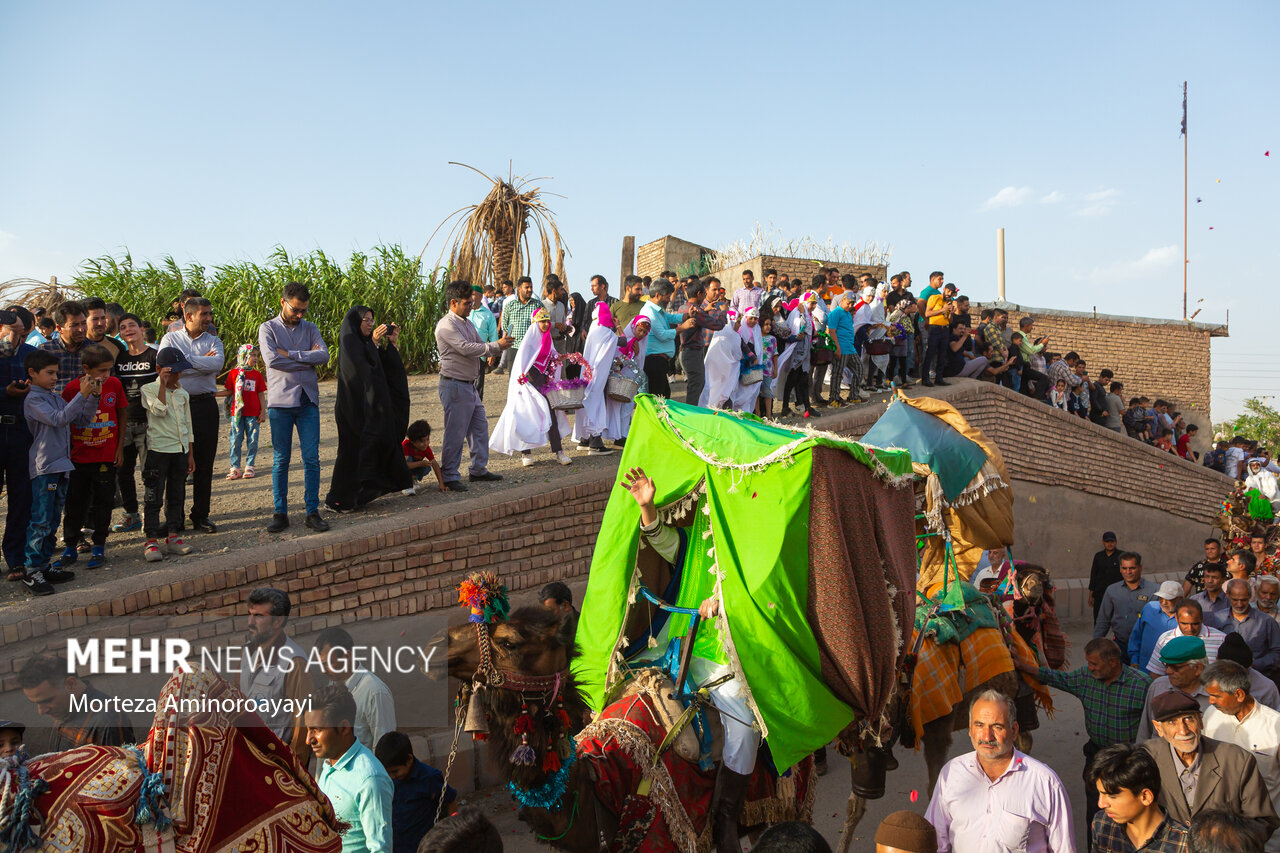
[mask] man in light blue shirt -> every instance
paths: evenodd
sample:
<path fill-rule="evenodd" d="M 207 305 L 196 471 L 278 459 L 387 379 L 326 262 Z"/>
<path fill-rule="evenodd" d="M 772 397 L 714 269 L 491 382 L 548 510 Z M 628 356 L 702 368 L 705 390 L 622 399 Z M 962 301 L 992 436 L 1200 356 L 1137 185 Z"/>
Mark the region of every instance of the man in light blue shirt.
<path fill-rule="evenodd" d="M 170 332 L 162 338 L 159 349 L 175 347 L 192 367 L 180 376 L 181 387 L 189 393 L 193 432 L 192 450 L 195 466 L 192 478 L 192 497 L 190 518 L 194 529 L 202 533 L 215 533 L 217 528 L 209 518 L 213 470 L 217 457 L 220 428 L 219 409 L 214 395 L 218 390 L 217 377 L 224 365 L 223 342 L 208 331 L 212 323 L 212 307 L 209 300 L 201 297 L 190 297 L 183 305 L 183 328 Z"/>
<path fill-rule="evenodd" d="M 641 309 L 640 315 L 648 317 L 651 323 L 643 368 L 648 380 L 648 391 L 664 398 L 670 398 L 670 387 L 668 379 L 668 369 L 675 354 L 676 332 L 678 328 L 692 328 L 693 321 L 684 319 L 684 315 L 667 311 L 674 289 L 669 280 L 660 277 L 652 283 L 649 299 Z"/>
<path fill-rule="evenodd" d="M 484 303 L 484 290 L 478 285 L 471 285 L 473 296 L 473 308 L 468 318 L 476 329 L 481 341 L 485 343 L 496 343 L 499 338 L 497 320 L 494 314 Z M 480 365 L 475 385 L 479 397 L 483 400 L 483 392 L 485 376 L 488 371 L 497 366 L 497 358 L 488 359 L 480 356 L 479 361 Z"/>
<path fill-rule="evenodd" d="M 855 332 L 852 315 L 854 296 L 852 291 L 846 291 L 840 296 L 839 304 L 830 311 L 827 317 L 827 328 L 828 334 L 836 348 L 832 366 L 828 406 L 840 407 L 848 403 L 860 403 L 865 401 L 860 392 L 862 375 L 861 370 L 861 361 L 855 345 Z M 842 402 L 839 397 L 839 390 L 846 367 L 853 373 L 849 394 Z"/>
<path fill-rule="evenodd" d="M 353 726 L 356 715 L 356 704 L 349 690 L 341 684 L 331 683 L 311 695 L 312 704 L 304 719 L 307 729 L 307 742 L 321 763 L 317 784 L 329 799 L 339 820 L 351 825 L 342 838 L 342 853 L 393 853 L 392 822 L 393 781 L 371 750 L 356 739 Z"/>

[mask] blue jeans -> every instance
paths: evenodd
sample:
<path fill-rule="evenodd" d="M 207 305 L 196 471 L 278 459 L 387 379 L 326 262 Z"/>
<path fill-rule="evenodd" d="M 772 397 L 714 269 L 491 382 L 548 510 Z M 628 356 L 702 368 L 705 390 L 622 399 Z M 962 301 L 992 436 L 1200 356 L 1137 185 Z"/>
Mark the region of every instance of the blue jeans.
<path fill-rule="evenodd" d="M 254 467 L 259 443 L 259 423 L 256 417 L 249 417 L 237 415 L 230 418 L 229 445 L 230 467 L 237 469 L 241 467 L 241 447 L 243 442 L 246 467 Z"/>
<path fill-rule="evenodd" d="M 56 548 L 56 535 L 60 524 L 68 490 L 69 477 L 67 473 L 37 475 L 31 480 L 32 500 L 31 519 L 28 531 L 26 551 L 26 567 L 28 572 L 47 568 Z"/>
<path fill-rule="evenodd" d="M 319 448 L 320 423 L 318 405 L 310 403 L 305 403 L 296 407 L 268 407 L 268 416 L 274 453 L 272 475 L 272 486 L 275 514 L 287 514 L 288 473 L 292 452 L 293 430 L 297 430 L 304 470 L 304 506 L 307 514 L 318 512 L 320 479 Z"/>

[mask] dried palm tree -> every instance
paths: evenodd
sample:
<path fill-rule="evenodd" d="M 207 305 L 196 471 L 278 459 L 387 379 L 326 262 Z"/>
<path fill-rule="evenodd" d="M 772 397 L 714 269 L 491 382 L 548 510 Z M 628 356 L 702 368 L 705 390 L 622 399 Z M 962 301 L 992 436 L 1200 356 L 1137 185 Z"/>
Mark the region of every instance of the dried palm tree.
<path fill-rule="evenodd" d="M 47 311 L 53 311 L 66 300 L 80 298 L 80 294 L 65 285 L 60 285 L 54 278 L 47 282 L 29 278 L 16 278 L 0 283 L 0 304 L 6 305 L 17 304 L 30 309 L 43 308 Z"/>
<path fill-rule="evenodd" d="M 496 286 L 507 277 L 514 281 L 528 271 L 527 263 L 531 255 L 528 242 L 530 223 L 536 227 L 540 244 L 544 279 L 551 273 L 553 261 L 563 270 L 563 243 L 551 211 L 543 201 L 544 195 L 554 195 L 530 184 L 549 178 L 532 178 L 509 176 L 506 181 L 490 177 L 468 165 L 451 161 L 450 165 L 459 165 L 477 172 L 492 182 L 492 188 L 479 204 L 463 207 L 446 218 L 427 241 L 427 246 L 443 226 L 460 214 L 464 214 L 452 227 L 445 241 L 453 240 L 450 252 L 451 278 L 479 284 L 490 282 Z"/>

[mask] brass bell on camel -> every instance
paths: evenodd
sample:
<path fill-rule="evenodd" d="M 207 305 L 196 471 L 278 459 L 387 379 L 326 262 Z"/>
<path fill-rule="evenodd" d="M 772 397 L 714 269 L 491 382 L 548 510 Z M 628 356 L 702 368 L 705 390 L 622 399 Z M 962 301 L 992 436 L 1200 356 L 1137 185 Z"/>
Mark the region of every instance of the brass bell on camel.
<path fill-rule="evenodd" d="M 478 684 L 473 687 L 468 705 L 468 710 L 464 725 L 464 732 L 474 735 L 480 734 L 487 735 L 489 731 L 487 720 L 487 714 L 482 702 L 480 694 L 484 686 Z"/>

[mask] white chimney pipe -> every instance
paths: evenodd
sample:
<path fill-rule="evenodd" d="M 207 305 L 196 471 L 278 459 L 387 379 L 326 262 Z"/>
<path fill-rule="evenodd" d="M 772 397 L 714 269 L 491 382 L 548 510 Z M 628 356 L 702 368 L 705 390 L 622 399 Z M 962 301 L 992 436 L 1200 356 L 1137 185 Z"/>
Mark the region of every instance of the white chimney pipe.
<path fill-rule="evenodd" d="M 999 302 L 1006 302 L 1005 275 L 1005 229 L 1000 227 L 997 231 L 997 297 Z"/>

